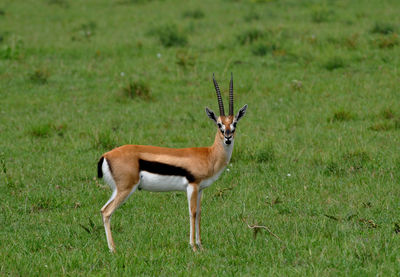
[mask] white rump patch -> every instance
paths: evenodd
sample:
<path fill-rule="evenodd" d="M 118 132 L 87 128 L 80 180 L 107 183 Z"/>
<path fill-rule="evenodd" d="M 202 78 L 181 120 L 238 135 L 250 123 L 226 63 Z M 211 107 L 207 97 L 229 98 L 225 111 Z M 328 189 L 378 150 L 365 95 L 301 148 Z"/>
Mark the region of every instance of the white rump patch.
<path fill-rule="evenodd" d="M 164 175 L 156 174 L 145 171 L 140 171 L 140 179 L 139 188 L 148 191 L 160 192 L 175 191 L 185 191 L 189 183 L 189 182 L 186 178 L 182 176 L 168 175 Z"/>
<path fill-rule="evenodd" d="M 102 170 L 104 179 L 107 184 L 109 184 L 109 185 L 113 192 L 111 197 L 107 202 L 102 208 L 102 210 L 114 199 L 117 193 L 116 184 L 112 175 L 107 161 L 105 157 L 102 164 Z"/>

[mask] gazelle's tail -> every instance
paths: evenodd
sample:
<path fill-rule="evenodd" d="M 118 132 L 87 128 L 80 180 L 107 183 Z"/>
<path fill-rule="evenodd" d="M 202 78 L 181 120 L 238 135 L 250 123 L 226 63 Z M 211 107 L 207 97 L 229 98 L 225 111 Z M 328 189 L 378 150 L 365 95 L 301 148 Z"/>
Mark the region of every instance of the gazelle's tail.
<path fill-rule="evenodd" d="M 101 157 L 98 163 L 97 170 L 97 174 L 98 178 L 102 178 L 103 176 L 102 166 L 104 159 L 104 157 Z"/>

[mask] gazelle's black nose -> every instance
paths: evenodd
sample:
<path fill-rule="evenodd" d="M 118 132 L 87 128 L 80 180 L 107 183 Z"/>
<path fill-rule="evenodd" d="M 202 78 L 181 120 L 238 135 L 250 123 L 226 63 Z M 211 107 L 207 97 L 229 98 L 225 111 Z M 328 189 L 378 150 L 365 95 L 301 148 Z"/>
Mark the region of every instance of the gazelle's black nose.
<path fill-rule="evenodd" d="M 231 144 L 232 140 L 232 136 L 228 137 L 225 137 L 225 142 L 227 145 Z"/>

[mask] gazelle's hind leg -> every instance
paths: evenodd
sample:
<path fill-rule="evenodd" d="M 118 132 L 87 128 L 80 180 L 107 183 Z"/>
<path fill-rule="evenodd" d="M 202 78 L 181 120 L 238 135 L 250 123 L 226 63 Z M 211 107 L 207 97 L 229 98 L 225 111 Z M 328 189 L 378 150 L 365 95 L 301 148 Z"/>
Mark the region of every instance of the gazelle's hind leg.
<path fill-rule="evenodd" d="M 112 237 L 110 225 L 110 220 L 113 213 L 137 188 L 139 184 L 139 180 L 133 180 L 136 178 L 128 178 L 134 176 L 127 176 L 124 180 L 120 180 L 116 181 L 112 175 L 107 161 L 108 160 L 104 159 L 102 169 L 104 176 L 105 181 L 108 183 L 113 190 L 112 196 L 102 208 L 101 211 L 107 239 L 108 246 L 111 252 L 115 252 L 115 245 Z"/>
<path fill-rule="evenodd" d="M 112 196 L 108 202 L 103 207 L 101 210 L 102 215 L 106 234 L 108 246 L 111 252 L 115 252 L 115 245 L 112 237 L 110 225 L 110 220 L 113 213 L 120 205 L 124 203 L 124 202 L 132 193 L 136 191 L 138 185 L 134 185 L 132 189 L 126 189 L 119 191 L 117 189 L 114 191 Z"/>
<path fill-rule="evenodd" d="M 196 184 L 189 184 L 187 188 L 187 194 L 189 210 L 190 220 L 190 244 L 192 247 L 193 251 L 196 251 L 197 249 L 194 239 L 195 237 L 196 220 L 197 210 L 198 188 Z"/>

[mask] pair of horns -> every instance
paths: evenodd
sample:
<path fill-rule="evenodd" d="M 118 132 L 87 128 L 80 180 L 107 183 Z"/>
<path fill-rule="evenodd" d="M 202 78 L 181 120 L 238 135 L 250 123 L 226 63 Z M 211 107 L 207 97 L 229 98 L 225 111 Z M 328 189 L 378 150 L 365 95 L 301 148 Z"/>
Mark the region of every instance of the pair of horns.
<path fill-rule="evenodd" d="M 224 108 L 222 99 L 219 87 L 217 82 L 215 79 L 214 72 L 213 74 L 213 81 L 217 96 L 218 100 L 219 107 L 220 113 L 221 116 L 225 116 Z M 231 77 L 229 89 L 229 116 L 233 116 L 234 111 L 233 106 L 233 100 L 234 102 L 233 93 L 233 75 L 231 72 Z"/>

